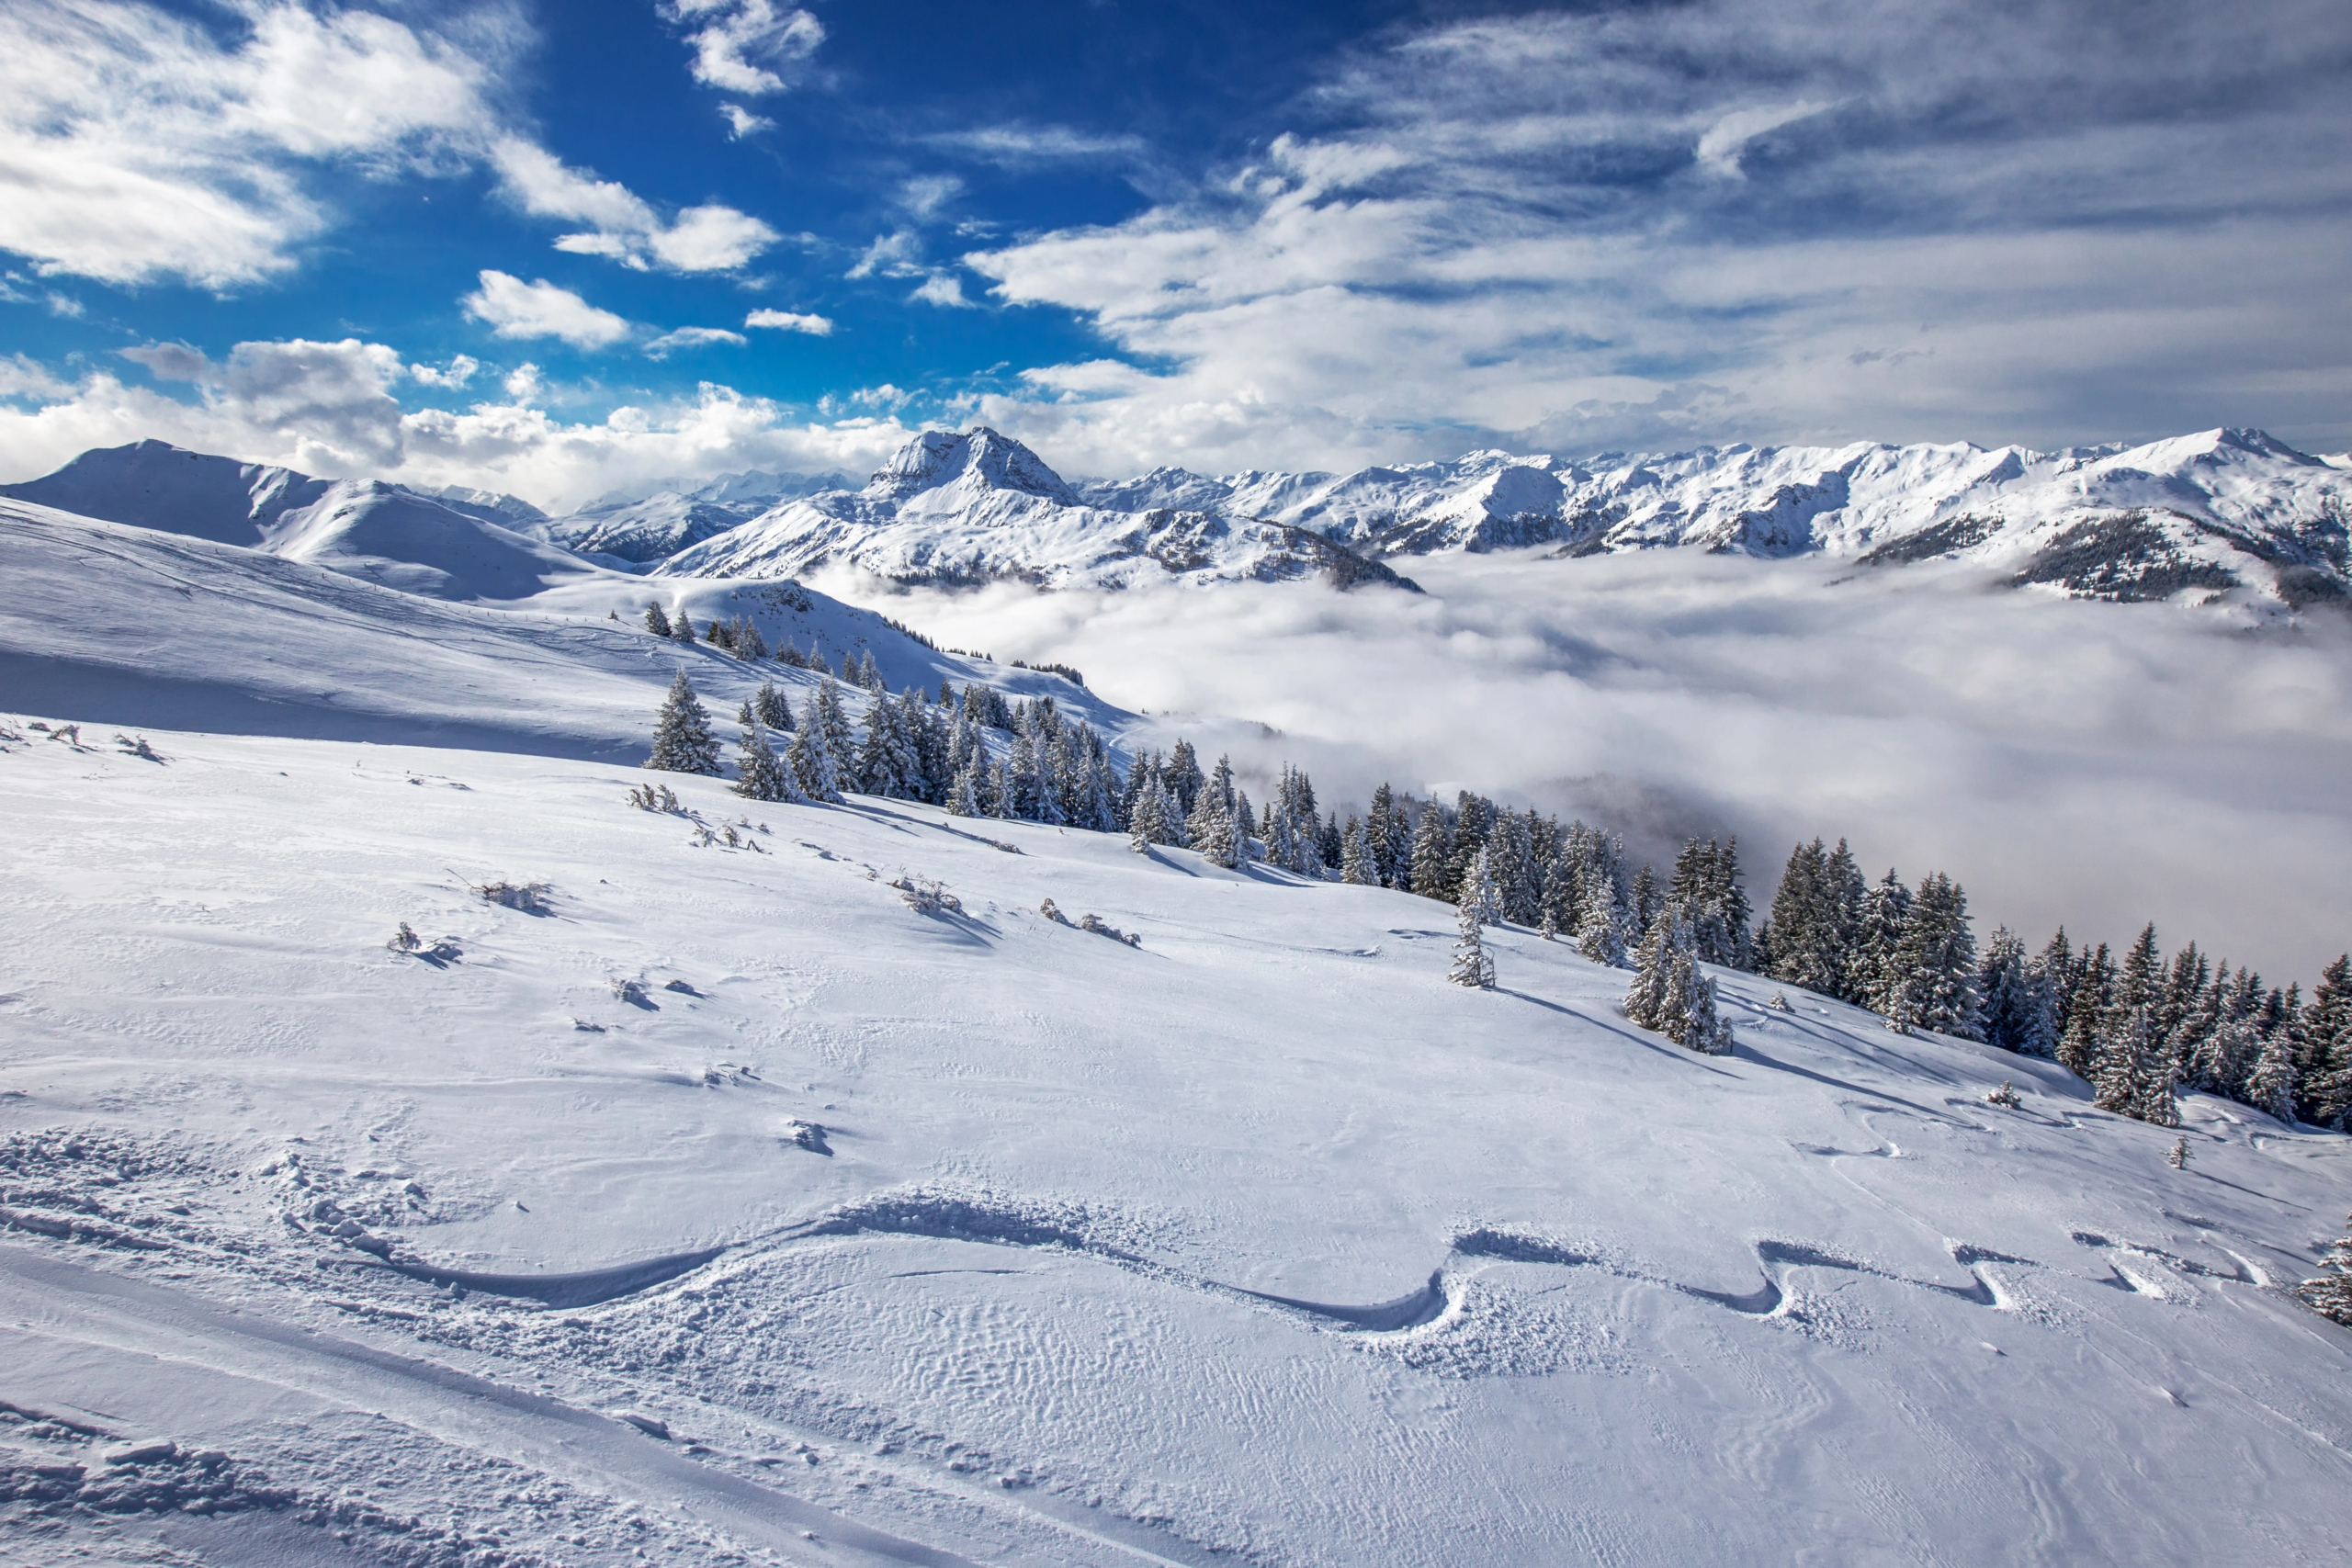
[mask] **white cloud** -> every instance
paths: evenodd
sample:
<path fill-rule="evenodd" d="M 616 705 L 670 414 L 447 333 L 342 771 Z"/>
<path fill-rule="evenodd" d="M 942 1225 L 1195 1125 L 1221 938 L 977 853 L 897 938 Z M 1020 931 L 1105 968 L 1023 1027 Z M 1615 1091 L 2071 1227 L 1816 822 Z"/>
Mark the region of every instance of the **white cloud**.
<path fill-rule="evenodd" d="M 2340 781 L 2352 767 L 2352 628 L 2331 623 L 2277 637 L 2164 606 L 2121 607 L 1987 592 L 1977 579 L 1931 583 L 1905 570 L 1833 584 L 1852 564 L 1769 562 L 1661 551 L 1568 562 L 1498 554 L 1399 561 L 1430 593 L 1331 592 L 1313 583 L 1041 594 L 1022 587 L 909 594 L 839 573 L 816 585 L 882 609 L 949 644 L 1075 665 L 1107 700 L 1164 716 L 1163 731 L 1233 755 L 1255 798 L 1283 760 L 1306 766 L 1326 805 L 1363 804 L 1383 779 L 1421 794 L 1469 787 L 1610 824 L 1661 867 L 1685 834 L 1736 831 L 1751 892 L 1766 895 L 1792 843 L 1846 834 L 1870 873 L 1946 871 L 1967 886 L 1980 940 L 2005 920 L 2040 944 L 2062 920 L 2075 937 L 2124 942 L 2152 918 L 2170 945 L 2193 938 L 2285 979 L 2313 975 L 2352 932 L 2352 886 L 2339 874 L 2352 841 Z"/>
<path fill-rule="evenodd" d="M 966 184 L 960 177 L 950 175 L 932 175 L 912 177 L 903 182 L 899 194 L 899 205 L 919 220 L 927 219 L 937 213 L 940 209 L 963 192 Z"/>
<path fill-rule="evenodd" d="M 520 365 L 503 378 L 503 395 L 458 412 L 401 409 L 391 390 L 415 379 L 395 350 L 364 342 L 299 342 L 240 344 L 219 364 L 185 344 L 151 344 L 130 352 L 160 380 L 193 383 L 195 397 L 187 400 L 97 370 L 72 379 L 22 355 L 0 359 L 0 482 L 51 471 L 84 450 L 151 437 L 327 477 L 379 477 L 431 489 L 449 483 L 514 493 L 558 511 L 617 488 L 761 468 L 818 473 L 877 468 L 911 433 L 895 418 L 868 413 L 797 423 L 786 406 L 708 382 L 685 397 L 612 408 L 602 419 L 560 420 L 541 406 L 551 390 L 535 365 Z"/>
<path fill-rule="evenodd" d="M 1700 137 L 1694 152 L 1699 167 L 1720 177 L 1743 178 L 1739 159 L 1742 150 L 1754 139 L 1774 130 L 1820 113 L 1832 106 L 1822 102 L 1804 102 L 1792 105 L 1762 107 L 1734 111 L 1719 118 Z"/>
<path fill-rule="evenodd" d="M 743 323 L 747 328 L 781 330 L 819 336 L 831 335 L 835 322 L 823 315 L 798 313 L 772 309 L 758 309 L 748 313 Z"/>
<path fill-rule="evenodd" d="M 437 369 L 424 363 L 413 364 L 408 367 L 410 376 L 421 384 L 454 389 L 465 387 L 481 368 L 480 363 L 469 355 L 459 354 L 452 357 L 447 368 Z"/>
<path fill-rule="evenodd" d="M 931 276 L 909 296 L 910 299 L 947 308 L 978 308 L 964 295 L 960 278 L 954 274 L 935 273 Z"/>
<path fill-rule="evenodd" d="M 505 41 L 489 17 L 469 29 L 469 49 L 364 10 L 317 14 L 294 4 L 242 7 L 245 35 L 226 48 L 205 29 L 148 5 L 20 0 L 0 9 L 0 247 L 34 259 L 41 270 L 127 284 L 170 276 L 213 288 L 253 282 L 294 265 L 289 248 L 321 231 L 329 215 L 297 177 L 304 164 L 333 163 L 370 174 L 437 164 L 479 142 L 492 120 L 485 89 Z"/>
<path fill-rule="evenodd" d="M 775 122 L 771 119 L 752 113 L 734 103 L 727 103 L 720 106 L 721 116 L 728 123 L 731 139 L 740 140 L 761 131 L 774 129 Z"/>
<path fill-rule="evenodd" d="M 1970 439 L 2056 445 L 2232 423 L 2256 423 L 2331 450 L 2352 434 L 2352 317 L 2334 309 L 2334 262 L 2352 241 L 2352 166 L 2330 151 L 2352 131 L 2352 104 L 2323 62 L 2352 51 L 2352 11 L 2264 0 L 2270 24 L 2174 0 L 2150 6 L 2127 39 L 2054 0 L 1993 14 L 1952 0 L 1896 8 L 1860 0 L 1754 5 L 1695 4 L 1497 18 L 1394 37 L 1340 61 L 1298 107 L 1317 131 L 1274 138 L 1257 158 L 1121 223 L 1029 237 L 962 258 L 1003 301 L 1070 310 L 1152 373 L 1080 388 L 1071 367 L 1034 366 L 1024 393 L 984 397 L 979 413 L 1102 473 L 1179 461 L 1198 468 L 1324 467 L 1439 456 L 1486 444 L 1581 452 L 1714 440 Z"/>
<path fill-rule="evenodd" d="M 722 205 L 685 208 L 673 221 L 664 221 L 652 206 L 622 186 L 569 167 L 544 149 L 518 138 L 505 138 L 492 150 L 504 188 L 525 210 L 534 215 L 589 223 L 591 229 L 558 238 L 558 250 L 607 256 L 641 271 L 655 265 L 680 272 L 729 271 L 741 266 L 779 240 L 779 234 L 765 222 Z"/>
<path fill-rule="evenodd" d="M 750 341 L 740 333 L 724 329 L 690 326 L 676 329 L 651 339 L 642 348 L 648 357 L 662 358 L 673 351 L 721 344 L 744 345 Z"/>
<path fill-rule="evenodd" d="M 810 12 L 796 7 L 780 9 L 770 0 L 671 0 L 663 10 L 681 28 L 695 53 L 690 69 L 695 81 L 721 90 L 753 96 L 783 92 L 790 84 L 787 73 L 796 73 L 824 39 L 823 27 Z"/>
<path fill-rule="evenodd" d="M 629 335 L 630 326 L 624 318 L 589 304 L 581 296 L 541 279 L 529 283 L 493 268 L 481 271 L 479 289 L 462 299 L 467 316 L 488 323 L 499 338 L 554 338 L 585 349 L 606 346 Z"/>
<path fill-rule="evenodd" d="M 1095 135 L 1065 127 L 1009 124 L 933 135 L 923 139 L 928 144 L 968 154 L 987 162 L 1009 164 L 1136 157 L 1147 150 L 1141 138 L 1132 135 Z"/>
<path fill-rule="evenodd" d="M 854 279 L 877 275 L 895 277 L 921 276 L 923 270 L 918 264 L 922 252 L 920 239 L 910 231 L 902 230 L 876 238 L 845 276 Z"/>

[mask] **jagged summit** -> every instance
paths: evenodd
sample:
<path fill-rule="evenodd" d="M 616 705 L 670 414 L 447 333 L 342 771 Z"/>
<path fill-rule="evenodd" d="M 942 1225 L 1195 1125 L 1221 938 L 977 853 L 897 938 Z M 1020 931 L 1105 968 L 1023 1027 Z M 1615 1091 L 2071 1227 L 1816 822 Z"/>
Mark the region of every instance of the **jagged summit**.
<path fill-rule="evenodd" d="M 927 491 L 946 491 L 940 499 L 953 504 L 967 503 L 989 491 L 1010 491 L 1041 498 L 1063 505 L 1080 505 L 1078 494 L 1029 447 L 988 427 L 975 427 L 967 432 L 926 431 L 906 444 L 869 481 L 865 495 L 904 504 Z"/>

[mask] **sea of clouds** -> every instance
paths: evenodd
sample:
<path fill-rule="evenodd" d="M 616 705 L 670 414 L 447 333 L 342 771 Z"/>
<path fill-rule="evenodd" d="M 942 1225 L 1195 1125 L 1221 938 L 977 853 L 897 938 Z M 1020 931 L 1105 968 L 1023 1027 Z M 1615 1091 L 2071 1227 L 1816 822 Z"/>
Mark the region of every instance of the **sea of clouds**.
<path fill-rule="evenodd" d="M 2305 984 L 2352 940 L 2352 620 L 2263 617 L 2242 609 L 2096 604 L 2005 590 L 1973 571 L 1928 568 L 1871 573 L 1848 563 L 1712 558 L 1677 550 L 1558 562 L 1519 554 L 1427 558 L 1404 563 L 1427 594 L 1259 583 L 1101 592 L 900 592 L 838 572 L 820 585 L 900 617 L 951 645 L 1075 665 L 1100 695 L 1150 713 L 1210 753 L 1230 751 L 1258 796 L 1282 760 L 1307 767 L 1326 802 L 1361 804 L 1382 779 L 1422 794 L 1467 787 L 1613 826 L 1641 857 L 1661 862 L 1686 835 L 1737 832 L 1752 893 L 1762 901 L 1793 842 L 1846 835 L 1870 873 L 1949 871 L 1968 888 L 1980 938 L 2007 922 L 2039 946 L 2062 921 L 2075 937 L 2126 942 L 2150 919 L 2169 946 L 2187 941 Z"/>

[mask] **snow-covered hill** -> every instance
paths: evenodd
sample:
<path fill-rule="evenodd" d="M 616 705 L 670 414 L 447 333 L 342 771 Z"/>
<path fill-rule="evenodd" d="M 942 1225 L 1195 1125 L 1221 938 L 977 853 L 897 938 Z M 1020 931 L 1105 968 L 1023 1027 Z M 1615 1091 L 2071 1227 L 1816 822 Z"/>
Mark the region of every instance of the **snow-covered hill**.
<path fill-rule="evenodd" d="M 859 797 L 838 808 L 744 803 L 714 780 L 676 777 L 677 814 L 632 808 L 638 770 L 494 752 L 147 732 L 153 761 L 59 712 L 0 721 L 11 874 L 0 922 L 0 1529 L 38 1560 L 555 1564 L 789 1562 L 1332 1564 L 2336 1561 L 2352 1511 L 2352 1337 L 2286 1296 L 2340 1224 L 2352 1176 L 2348 1141 L 2191 1097 L 2187 1170 L 2165 1164 L 2175 1134 L 2099 1113 L 2062 1069 L 1942 1038 L 1896 1036 L 1849 1008 L 1723 974 L 1736 1054 L 1701 1059 L 1623 1021 L 1623 979 L 1522 930 L 1497 932 L 1498 991 L 1446 984 L 1452 911 L 1406 894 L 1218 870 L 1188 852 Z M 961 906 L 921 914 L 892 883 L 936 878 Z M 1044 917 L 1046 900 L 1139 936 L 1136 948 Z"/>
<path fill-rule="evenodd" d="M 508 525 L 530 524 L 503 499 L 469 491 L 435 498 L 378 480 L 325 481 L 286 469 L 189 452 L 153 440 L 92 451 L 41 479 L 0 488 L 0 496 L 66 513 L 252 548 L 427 597 L 457 601 L 515 601 L 595 570 L 578 557 L 527 536 Z"/>
<path fill-rule="evenodd" d="M 1410 588 L 1394 572 L 1310 530 L 1229 514 L 1163 508 L 1137 513 L 1081 504 L 1076 492 L 1027 447 L 984 428 L 960 434 L 934 430 L 910 441 L 862 491 L 828 492 L 791 502 L 671 557 L 656 569 L 661 576 L 797 577 L 831 564 L 852 565 L 899 584 L 952 586 L 1011 580 L 1057 587 L 1125 587 L 1144 581 L 1280 581 L 1318 576 L 1342 588 L 1368 581 Z"/>
<path fill-rule="evenodd" d="M 815 676 L 648 635 L 639 623 L 649 602 L 696 622 L 750 620 L 771 647 L 821 650 L 832 663 L 870 653 L 889 686 L 983 683 L 1016 695 L 1046 694 L 1111 736 L 1133 719 L 1057 676 L 935 650 L 876 615 L 790 583 L 684 581 L 657 583 L 584 569 L 517 607 L 456 604 L 402 590 L 402 570 L 373 581 L 345 558 L 326 563 L 0 500 L 0 572 L 12 586 L 0 599 L 0 703 L 121 724 L 460 746 L 634 761 L 643 756 L 662 690 L 681 666 L 729 714 L 761 680 L 779 680 L 798 705 Z M 334 513 L 322 506 L 307 514 L 311 527 L 330 525 Z"/>

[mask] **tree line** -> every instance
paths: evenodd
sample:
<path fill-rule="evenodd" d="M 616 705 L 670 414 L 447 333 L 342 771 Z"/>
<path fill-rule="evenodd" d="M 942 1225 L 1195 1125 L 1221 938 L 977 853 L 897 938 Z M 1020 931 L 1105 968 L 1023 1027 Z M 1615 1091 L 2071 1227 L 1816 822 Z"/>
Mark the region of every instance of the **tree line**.
<path fill-rule="evenodd" d="M 1253 804 L 1226 756 L 1205 769 L 1188 739 L 1120 768 L 1098 733 L 1044 696 L 1015 701 L 978 683 L 889 693 L 869 651 L 832 666 L 786 645 L 778 660 L 823 672 L 806 716 L 796 717 L 781 690 L 768 682 L 741 709 L 737 792 L 759 800 L 838 800 L 844 791 L 929 802 L 964 817 L 1029 820 L 1128 835 L 1134 848 L 1186 847 L 1227 868 L 1256 861 L 1304 876 L 1393 888 L 1454 905 L 1462 914 L 1453 977 L 1472 986 L 1494 984 L 1478 928 L 1503 921 L 1570 942 L 1593 962 L 1634 968 L 1627 1016 L 1698 1051 L 1729 1049 L 1704 964 L 1748 972 L 1874 1010 L 1895 1031 L 1928 1030 L 2059 1062 L 2093 1085 L 2100 1108 L 2160 1125 L 2177 1125 L 2181 1088 L 2219 1094 L 2280 1117 L 2342 1129 L 2352 1117 L 2352 954 L 2330 964 L 2309 998 L 2188 945 L 2165 956 L 2151 923 L 2121 954 L 2073 941 L 2063 928 L 2037 953 L 2003 926 L 1978 950 L 1963 888 L 1946 874 L 1867 879 L 1845 841 L 1796 845 L 1760 921 L 1744 889 L 1736 839 L 1690 840 L 1667 875 L 1630 865 L 1620 836 L 1461 790 L 1451 803 L 1380 784 L 1363 814 L 1325 808 L 1306 772 L 1283 764 L 1267 800 Z M 723 772 L 709 717 L 682 669 L 658 717 L 650 767 L 714 774 Z M 715 623 L 705 638 L 751 660 L 766 656 L 755 628 Z M 863 735 L 849 721 L 842 682 L 866 692 Z"/>

